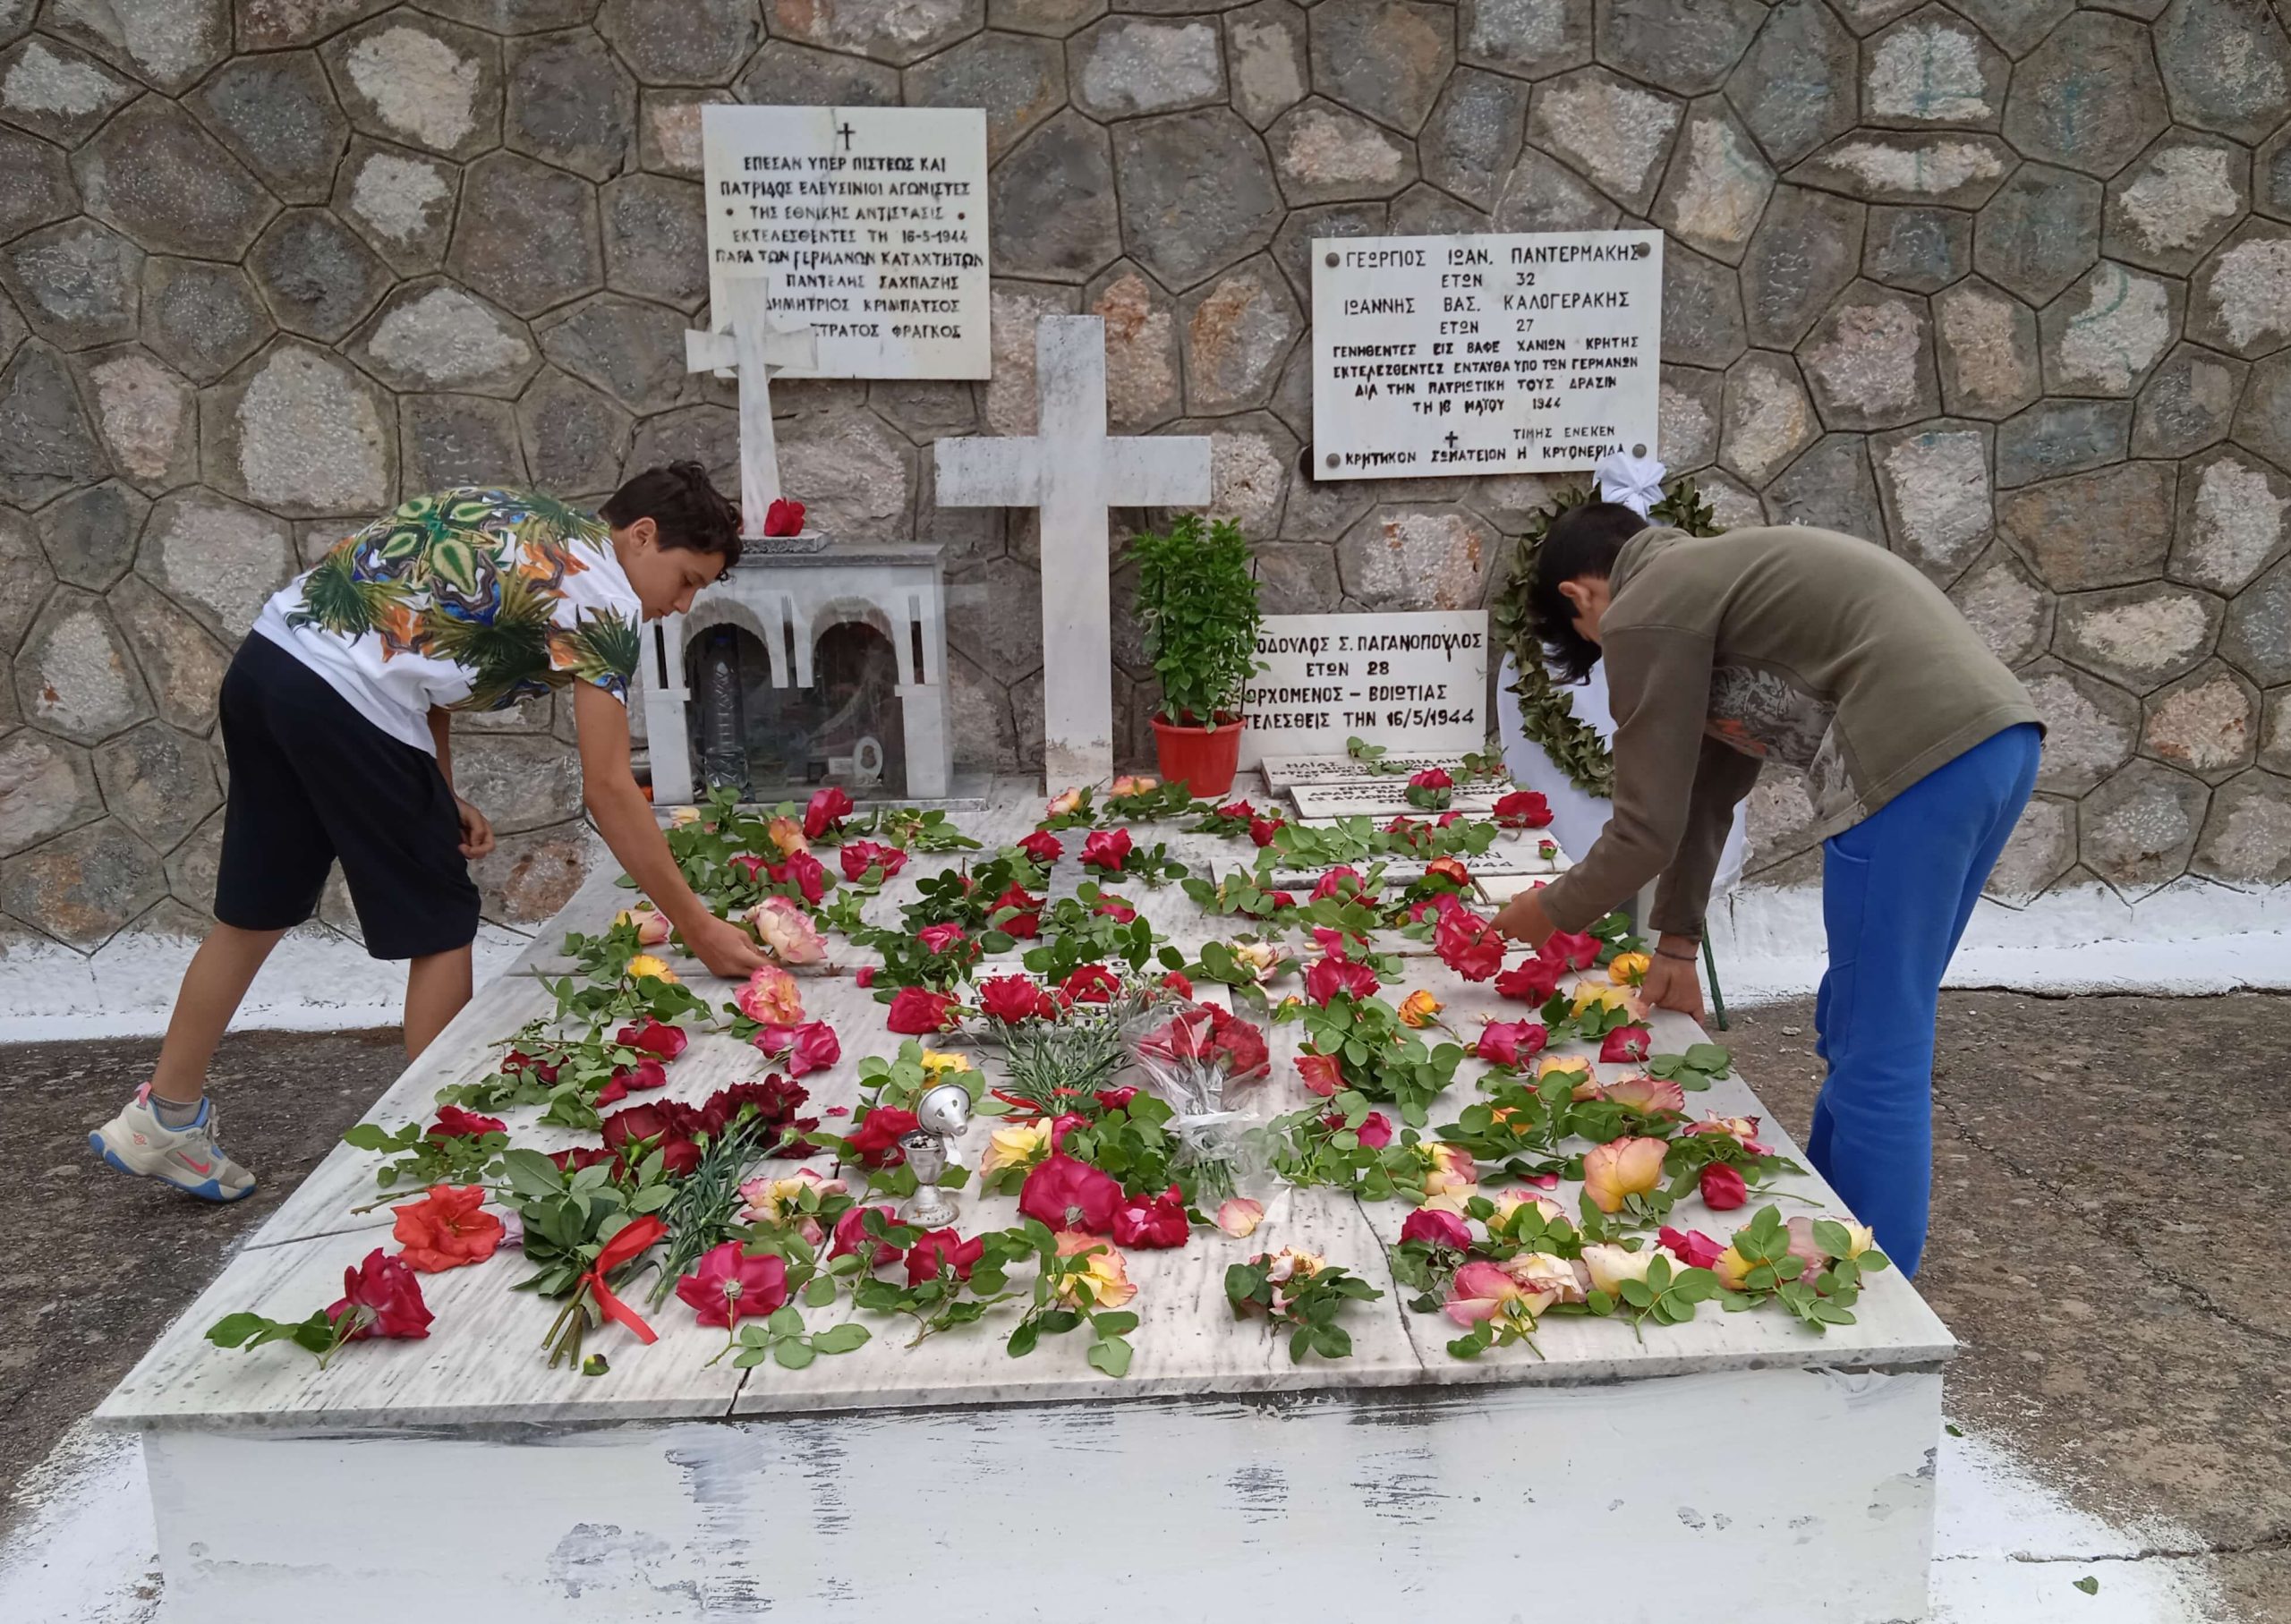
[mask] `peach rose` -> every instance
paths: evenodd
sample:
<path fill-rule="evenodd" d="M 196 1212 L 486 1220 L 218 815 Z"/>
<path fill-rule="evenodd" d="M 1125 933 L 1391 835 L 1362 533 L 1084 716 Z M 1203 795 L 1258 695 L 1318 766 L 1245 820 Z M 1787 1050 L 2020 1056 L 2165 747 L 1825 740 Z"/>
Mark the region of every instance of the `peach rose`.
<path fill-rule="evenodd" d="M 781 965 L 798 965 L 820 963 L 827 954 L 824 938 L 801 906 L 785 896 L 768 896 L 748 913 L 748 922 L 756 931 L 762 946 Z"/>
<path fill-rule="evenodd" d="M 1429 1026 L 1435 1022 L 1444 1007 L 1428 991 L 1419 989 L 1409 993 L 1398 1009 L 1399 1017 L 1403 1024 L 1412 1028 L 1421 1029 Z"/>
<path fill-rule="evenodd" d="M 743 1015 L 763 1025 L 794 1025 L 805 1021 L 800 991 L 793 977 L 774 965 L 757 968 L 734 996 L 734 1002 Z"/>
<path fill-rule="evenodd" d="M 799 852 L 809 852 L 810 846 L 800 821 L 783 815 L 772 818 L 767 825 L 767 837 L 783 858 Z"/>
<path fill-rule="evenodd" d="M 1620 1212 L 1629 1195 L 1650 1193 L 1661 1184 L 1667 1144 L 1659 1138 L 1625 1137 L 1593 1148 L 1583 1156 L 1584 1191 L 1603 1213 Z"/>
<path fill-rule="evenodd" d="M 1227 1235 L 1237 1238 L 1248 1237 L 1261 1225 L 1265 1213 L 1264 1204 L 1251 1198 L 1233 1197 L 1221 1204 L 1216 1216 L 1217 1227 Z"/>
<path fill-rule="evenodd" d="M 1635 1252 L 1621 1246 L 1603 1243 L 1584 1246 L 1581 1257 L 1594 1288 L 1611 1296 L 1618 1295 L 1621 1285 L 1629 1280 L 1644 1280 L 1657 1252 L 1651 1248 Z"/>
<path fill-rule="evenodd" d="M 641 904 L 636 907 L 620 912 L 615 918 L 615 925 L 634 924 L 640 947 L 652 948 L 666 944 L 672 931 L 667 918 L 648 904 Z"/>
<path fill-rule="evenodd" d="M 1127 1275 L 1125 1260 L 1120 1251 L 1096 1235 L 1063 1230 L 1056 1236 L 1057 1254 L 1065 1258 L 1088 1254 L 1084 1278 L 1090 1288 L 1094 1309 L 1109 1310 L 1120 1308 L 1135 1297 L 1137 1289 Z M 1082 1307 L 1079 1293 L 1070 1279 L 1060 1282 L 1058 1295 L 1068 1306 Z"/>

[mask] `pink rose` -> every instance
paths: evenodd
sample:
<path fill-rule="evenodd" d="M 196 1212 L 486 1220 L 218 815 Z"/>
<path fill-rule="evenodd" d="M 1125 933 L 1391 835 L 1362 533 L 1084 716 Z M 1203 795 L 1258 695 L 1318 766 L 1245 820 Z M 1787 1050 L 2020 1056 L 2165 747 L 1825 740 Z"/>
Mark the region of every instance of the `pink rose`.
<path fill-rule="evenodd" d="M 1468 1250 L 1473 1243 L 1469 1229 L 1461 1218 L 1452 1212 L 1427 1207 L 1416 1209 L 1404 1222 L 1401 1234 L 1401 1242 L 1421 1241 L 1453 1250 Z"/>

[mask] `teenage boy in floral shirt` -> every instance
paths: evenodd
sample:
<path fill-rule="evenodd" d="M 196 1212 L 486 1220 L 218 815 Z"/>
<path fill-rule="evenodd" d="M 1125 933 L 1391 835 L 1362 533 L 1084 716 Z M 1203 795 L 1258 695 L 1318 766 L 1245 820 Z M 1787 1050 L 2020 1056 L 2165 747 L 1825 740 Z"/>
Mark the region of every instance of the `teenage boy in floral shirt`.
<path fill-rule="evenodd" d="M 284 932 L 311 917 L 330 869 L 339 861 L 371 956 L 409 961 L 404 1033 L 408 1058 L 419 1055 L 469 999 L 480 898 L 466 865 L 495 848 L 486 817 L 453 791 L 450 733 L 454 712 L 505 709 L 557 688 L 571 690 L 587 809 L 611 853 L 713 974 L 739 978 L 765 962 L 745 932 L 711 914 L 686 884 L 631 771 L 626 701 L 643 644 L 639 623 L 688 609 L 694 594 L 739 557 L 738 516 L 696 463 L 677 463 L 633 477 L 593 516 L 533 492 L 464 488 L 414 498 L 346 539 L 268 603 L 222 681 L 219 710 L 230 782 L 212 930 L 188 966 L 154 1076 L 89 1144 L 110 1166 L 224 1203 L 251 1194 L 254 1178 L 221 1151 L 204 1081 L 212 1053 L 255 975 Z"/>
<path fill-rule="evenodd" d="M 1709 891 L 1733 813 L 1770 757 L 1803 769 L 1824 848 L 1823 898 L 1829 960 L 1817 1007 L 1818 1049 L 1829 1066 L 1806 1144 L 1810 1157 L 1903 1271 L 1914 1272 L 1925 1237 L 1930 1186 L 1932 1063 L 1939 982 L 1983 887 L 2031 792 L 2042 732 L 2028 694 L 1943 593 L 1906 561 L 1868 541 L 1807 526 L 1754 527 L 1702 539 L 1654 526 L 1622 505 L 1591 502 L 1559 517 L 1540 547 L 1529 594 L 1537 633 L 1561 675 L 1578 681 L 1603 657 L 1615 724 L 1614 813 L 1579 865 L 1507 905 L 1495 927 L 1537 947 L 1555 930 L 1580 931 L 1660 876 L 1648 924 L 1660 935 L 1643 991 L 1655 1006 L 1701 1015 L 1697 959 Z"/>

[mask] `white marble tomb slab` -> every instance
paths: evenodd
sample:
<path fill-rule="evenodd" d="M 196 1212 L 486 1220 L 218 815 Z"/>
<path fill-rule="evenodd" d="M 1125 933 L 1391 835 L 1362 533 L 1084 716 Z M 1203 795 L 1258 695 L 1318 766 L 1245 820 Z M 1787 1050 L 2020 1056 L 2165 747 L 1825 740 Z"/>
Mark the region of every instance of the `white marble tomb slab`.
<path fill-rule="evenodd" d="M 1381 785 L 1388 782 L 1404 784 L 1408 776 L 1436 767 L 1447 770 L 1461 782 L 1467 772 L 1461 756 L 1421 755 L 1388 755 L 1376 763 L 1364 762 L 1344 755 L 1267 755 L 1258 766 L 1267 787 L 1277 794 L 1301 785 Z"/>
<path fill-rule="evenodd" d="M 1416 806 L 1406 799 L 1406 778 L 1390 778 L 1379 784 L 1295 785 L 1288 791 L 1301 819 L 1339 818 L 1350 816 L 1435 818 L 1449 809 L 1470 815 L 1486 816 L 1502 795 L 1511 793 L 1510 786 L 1477 788 L 1460 786 L 1452 792 L 1448 808 L 1428 809 Z"/>

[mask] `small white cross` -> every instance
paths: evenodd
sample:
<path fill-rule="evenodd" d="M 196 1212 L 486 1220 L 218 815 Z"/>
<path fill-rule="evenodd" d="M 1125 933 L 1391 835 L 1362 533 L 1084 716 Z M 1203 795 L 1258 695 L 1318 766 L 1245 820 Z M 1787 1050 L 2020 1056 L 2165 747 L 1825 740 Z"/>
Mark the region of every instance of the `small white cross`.
<path fill-rule="evenodd" d="M 1052 789 L 1104 781 L 1112 771 L 1108 508 L 1206 505 L 1211 497 L 1211 440 L 1198 437 L 1108 437 L 1103 319 L 1094 317 L 1045 317 L 1036 333 L 1039 430 L 1033 438 L 940 439 L 935 447 L 938 502 L 947 506 L 1035 506 L 1040 509 L 1046 778 Z"/>
<path fill-rule="evenodd" d="M 738 380 L 742 530 L 745 537 L 762 537 L 768 507 L 780 494 L 769 384 L 771 375 L 792 368 L 809 369 L 817 365 L 817 336 L 812 327 L 778 328 L 767 312 L 768 285 L 761 279 L 740 279 L 728 284 L 724 309 L 712 312 L 720 331 L 687 330 L 685 334 L 687 371 L 713 370 L 720 377 L 736 373 Z"/>

